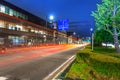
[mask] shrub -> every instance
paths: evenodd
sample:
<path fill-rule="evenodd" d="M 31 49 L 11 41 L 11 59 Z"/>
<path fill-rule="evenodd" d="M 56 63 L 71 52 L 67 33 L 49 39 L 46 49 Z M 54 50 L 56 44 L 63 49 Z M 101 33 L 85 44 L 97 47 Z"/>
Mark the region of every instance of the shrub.
<path fill-rule="evenodd" d="M 120 55 L 115 55 L 115 53 L 114 49 L 112 49 L 108 48 L 108 50 L 112 51 L 112 53 L 109 53 L 109 51 L 105 50 L 107 48 L 100 47 L 96 47 L 94 52 L 91 52 L 91 50 L 89 46 L 87 46 L 86 49 L 85 49 L 81 51 L 76 54 L 76 59 L 75 63 L 73 63 L 71 68 L 67 74 L 66 77 L 75 78 L 77 78 L 87 80 L 112 80 L 110 79 L 115 80 L 119 80 L 120 78 Z"/>

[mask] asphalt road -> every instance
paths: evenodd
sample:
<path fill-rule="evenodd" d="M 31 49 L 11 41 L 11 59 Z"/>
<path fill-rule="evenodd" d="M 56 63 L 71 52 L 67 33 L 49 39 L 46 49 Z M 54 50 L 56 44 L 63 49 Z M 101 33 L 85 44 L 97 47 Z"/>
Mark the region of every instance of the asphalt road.
<path fill-rule="evenodd" d="M 65 48 L 64 46 L 60 47 L 56 47 L 36 49 L 27 51 L 16 52 L 15 54 L 0 55 L 0 80 L 43 80 L 43 79 L 57 68 L 68 59 L 72 56 L 75 55 L 76 51 L 80 50 L 80 47 Z M 8 79 L 2 79 L 2 77 L 6 78 L 10 78 Z"/>

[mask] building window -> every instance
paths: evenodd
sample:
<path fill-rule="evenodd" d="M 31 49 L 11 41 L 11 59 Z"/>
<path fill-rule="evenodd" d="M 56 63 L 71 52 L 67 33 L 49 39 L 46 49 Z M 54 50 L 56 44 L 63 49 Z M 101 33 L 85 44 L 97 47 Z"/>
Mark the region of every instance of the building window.
<path fill-rule="evenodd" d="M 18 12 L 18 18 L 20 18 L 20 14 L 22 14 Z"/>
<path fill-rule="evenodd" d="M 20 18 L 22 18 L 22 13 L 19 14 Z"/>
<path fill-rule="evenodd" d="M 28 16 L 25 15 L 25 19 L 28 20 Z"/>
<path fill-rule="evenodd" d="M 19 31 L 22 31 L 23 29 L 23 27 L 19 25 L 16 25 L 16 29 Z"/>
<path fill-rule="evenodd" d="M 14 16 L 19 18 L 27 20 L 28 18 L 28 16 L 14 10 L 6 6 L 0 4 L 0 12 L 7 14 L 11 15 L 9 16 Z"/>
<path fill-rule="evenodd" d="M 23 35 L 22 37 L 16 36 L 8 36 L 8 39 L 11 40 L 11 44 L 15 45 L 24 44 L 25 41 Z"/>
<path fill-rule="evenodd" d="M 5 13 L 8 14 L 9 14 L 9 7 L 5 7 Z"/>
<path fill-rule="evenodd" d="M 15 26 L 14 28 L 13 25 L 9 24 L 9 25 L 8 29 L 13 30 L 15 30 Z"/>
<path fill-rule="evenodd" d="M 0 36 L 0 45 L 3 45 L 4 43 L 4 38 L 1 38 Z"/>
<path fill-rule="evenodd" d="M 17 13 L 14 9 L 13 12 L 13 16 L 17 17 Z"/>
<path fill-rule="evenodd" d="M 0 12 L 1 12 L 5 13 L 5 6 L 1 5 L 0 5 Z"/>
<path fill-rule="evenodd" d="M 16 17 L 19 17 L 19 12 L 16 11 Z"/>
<path fill-rule="evenodd" d="M 0 21 L 0 28 L 5 28 L 4 22 L 2 21 Z"/>
<path fill-rule="evenodd" d="M 13 10 L 11 8 L 9 11 L 9 15 L 12 16 L 13 16 Z"/>
<path fill-rule="evenodd" d="M 22 13 L 22 18 L 25 19 L 25 15 L 23 14 Z"/>

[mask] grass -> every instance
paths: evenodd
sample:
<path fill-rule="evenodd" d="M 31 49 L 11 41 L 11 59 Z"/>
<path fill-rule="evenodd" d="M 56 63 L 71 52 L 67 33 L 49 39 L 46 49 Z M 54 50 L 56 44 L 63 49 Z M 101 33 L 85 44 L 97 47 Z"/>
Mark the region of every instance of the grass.
<path fill-rule="evenodd" d="M 97 53 L 109 55 L 120 59 L 120 54 L 118 52 L 117 54 L 114 48 L 99 47 L 95 47 L 94 50 L 95 53 Z"/>
<path fill-rule="evenodd" d="M 88 46 L 83 50 L 81 51 L 76 54 L 76 60 L 72 65 L 70 69 L 66 75 L 67 78 L 70 78 L 74 80 L 76 79 L 77 80 L 82 80 L 80 79 L 87 80 L 120 80 L 120 54 L 116 53 L 114 49 L 110 48 L 100 47 L 96 47 L 94 48 L 94 52 L 91 51 L 90 46 Z"/>

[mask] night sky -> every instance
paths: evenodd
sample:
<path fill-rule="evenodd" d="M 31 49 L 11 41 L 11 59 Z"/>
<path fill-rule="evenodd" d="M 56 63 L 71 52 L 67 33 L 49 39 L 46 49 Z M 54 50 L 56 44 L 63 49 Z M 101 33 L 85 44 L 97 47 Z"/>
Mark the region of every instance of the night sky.
<path fill-rule="evenodd" d="M 56 21 L 60 19 L 69 19 L 70 25 L 70 31 L 73 31 L 77 33 L 77 35 L 82 36 L 80 37 L 85 36 L 89 36 L 90 34 L 90 28 L 93 27 L 93 28 L 95 27 L 94 24 L 94 19 L 91 15 L 91 12 L 96 10 L 97 8 L 96 4 L 101 3 L 101 0 L 5 0 L 27 11 L 35 15 L 44 19 L 47 19 L 49 22 L 49 16 L 52 15 L 54 16 L 54 20 Z"/>

